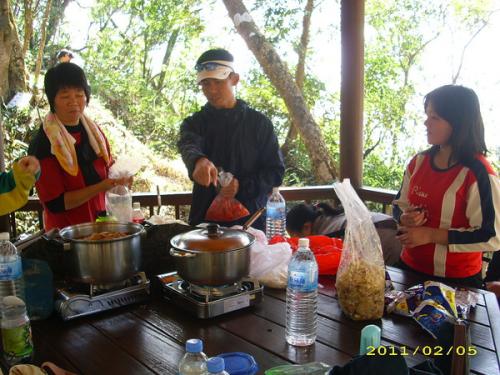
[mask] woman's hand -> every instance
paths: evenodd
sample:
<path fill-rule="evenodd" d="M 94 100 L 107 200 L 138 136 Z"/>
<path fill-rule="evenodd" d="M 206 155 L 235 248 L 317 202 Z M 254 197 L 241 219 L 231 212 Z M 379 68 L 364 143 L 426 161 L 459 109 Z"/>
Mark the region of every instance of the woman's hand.
<path fill-rule="evenodd" d="M 111 189 L 116 186 L 120 185 L 127 186 L 129 189 L 131 185 L 133 180 L 133 177 L 123 177 L 121 178 L 108 178 L 102 181 L 104 191 L 110 190 Z"/>
<path fill-rule="evenodd" d="M 424 211 L 420 208 L 412 208 L 407 210 L 401 215 L 400 220 L 401 224 L 405 227 L 416 227 L 421 226 L 427 222 L 427 218 Z"/>
<path fill-rule="evenodd" d="M 403 227 L 402 225 L 399 229 L 399 235 L 395 237 L 400 240 L 403 246 L 411 248 L 431 243 L 446 245 L 448 244 L 448 232 L 446 229 L 432 228 L 423 226 L 413 227 Z"/>

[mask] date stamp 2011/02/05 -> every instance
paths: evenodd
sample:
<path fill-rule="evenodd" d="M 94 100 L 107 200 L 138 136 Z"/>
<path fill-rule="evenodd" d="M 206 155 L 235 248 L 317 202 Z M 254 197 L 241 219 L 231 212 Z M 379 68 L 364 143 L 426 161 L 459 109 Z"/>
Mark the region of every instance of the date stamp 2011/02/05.
<path fill-rule="evenodd" d="M 414 348 L 410 348 L 406 346 L 380 346 L 376 347 L 372 346 L 368 346 L 366 355 L 373 356 L 377 355 L 382 356 L 388 355 L 393 356 L 401 355 L 404 356 L 414 356 L 419 354 L 426 356 L 446 356 L 455 354 L 461 356 L 475 356 L 477 353 L 477 348 L 474 346 L 455 346 L 445 347 L 437 345 L 438 346 L 418 346 Z"/>

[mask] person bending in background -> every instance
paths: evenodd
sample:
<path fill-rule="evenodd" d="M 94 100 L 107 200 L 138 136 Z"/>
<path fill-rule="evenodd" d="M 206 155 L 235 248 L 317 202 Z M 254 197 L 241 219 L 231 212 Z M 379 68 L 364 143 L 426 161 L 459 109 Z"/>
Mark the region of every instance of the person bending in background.
<path fill-rule="evenodd" d="M 484 137 L 484 130 L 478 97 L 472 89 L 456 85 L 446 85 L 433 90 L 425 96 L 424 106 L 427 117 L 424 123 L 427 130 L 427 138 L 431 148 L 416 155 L 406 169 L 401 189 L 398 194 L 394 209 L 395 218 L 401 223 L 399 238 L 403 245 L 400 266 L 458 284 L 481 288 L 482 252 L 500 250 L 500 181 L 485 156 L 487 152 Z"/>
<path fill-rule="evenodd" d="M 321 203 L 314 205 L 302 203 L 291 208 L 287 215 L 286 220 L 287 231 L 291 237 L 301 237 L 313 235 L 325 235 L 331 237 L 335 237 L 344 238 L 346 223 L 346 218 L 342 207 L 333 208 L 328 203 Z M 401 250 L 401 244 L 396 237 L 397 231 L 397 225 L 395 221 L 391 216 L 380 213 L 371 213 L 373 222 L 380 238 L 384 260 L 386 265 L 393 265 L 399 261 Z"/>
<path fill-rule="evenodd" d="M 71 62 L 71 61 L 73 58 L 74 57 L 72 52 L 66 49 L 63 49 L 59 51 L 57 55 L 58 62 L 61 63 Z"/>
<path fill-rule="evenodd" d="M 28 199 L 29 193 L 39 175 L 40 167 L 38 160 L 32 156 L 26 156 L 13 163 L 12 169 L 10 171 L 0 173 L 0 216 L 11 213 L 25 205 Z"/>
<path fill-rule="evenodd" d="M 94 222 L 99 212 L 105 210 L 104 192 L 116 185 L 130 183 L 129 179 L 108 179 L 108 170 L 113 161 L 108 142 L 100 128 L 83 113 L 90 99 L 90 89 L 84 72 L 78 65 L 68 62 L 49 69 L 44 77 L 45 90 L 49 103 L 50 109 L 35 137 L 31 141 L 28 153 L 35 156 L 40 160 L 41 176 L 36 185 L 38 195 L 44 209 L 44 226 L 46 230 L 87 222 Z"/>
<path fill-rule="evenodd" d="M 194 181 L 192 202 L 189 219 L 190 224 L 195 225 L 204 221 L 207 210 L 217 194 L 217 167 L 221 167 L 224 171 L 232 173 L 234 177 L 229 185 L 221 189 L 220 194 L 228 198 L 235 198 L 243 204 L 251 214 L 266 205 L 267 197 L 273 187 L 281 185 L 285 169 L 278 143 L 271 121 L 263 114 L 253 109 L 242 100 L 236 98 L 233 90 L 239 81 L 239 76 L 235 71 L 233 65 L 234 57 L 225 49 L 214 49 L 204 52 L 196 62 L 197 80 L 208 102 L 202 109 L 184 120 L 181 126 L 178 147 L 188 171 L 189 177 Z M 264 229 L 265 218 L 261 216 L 253 225 L 257 229 Z M 220 223 L 226 226 L 243 223 L 249 217 L 244 217 L 237 221 Z"/>

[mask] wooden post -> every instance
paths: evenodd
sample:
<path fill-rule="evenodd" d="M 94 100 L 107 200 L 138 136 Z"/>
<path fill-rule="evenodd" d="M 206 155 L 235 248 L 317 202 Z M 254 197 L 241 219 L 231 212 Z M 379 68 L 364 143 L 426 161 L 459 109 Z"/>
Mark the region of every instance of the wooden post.
<path fill-rule="evenodd" d="M 363 162 L 363 114 L 364 70 L 364 0 L 341 0 L 341 116 L 340 139 L 340 178 L 350 178 L 352 186 L 357 188 L 362 186 Z"/>

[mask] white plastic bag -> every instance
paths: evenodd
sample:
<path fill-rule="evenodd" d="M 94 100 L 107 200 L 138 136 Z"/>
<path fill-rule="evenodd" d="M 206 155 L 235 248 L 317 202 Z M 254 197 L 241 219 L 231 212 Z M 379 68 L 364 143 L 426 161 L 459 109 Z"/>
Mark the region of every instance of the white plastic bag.
<path fill-rule="evenodd" d="M 139 159 L 135 159 L 124 157 L 119 157 L 113 164 L 109 169 L 109 178 L 113 178 L 115 179 L 120 178 L 131 177 L 135 175 L 143 165 L 143 161 Z"/>
<path fill-rule="evenodd" d="M 381 245 L 379 237 L 371 218 L 371 214 L 352 187 L 349 180 L 345 179 L 342 183 L 334 183 L 334 189 L 344 208 L 347 221 L 342 254 L 336 280 L 336 286 L 339 303 L 343 311 L 354 320 L 369 320 L 382 318 L 384 305 L 385 271 Z"/>
<path fill-rule="evenodd" d="M 282 289 L 286 288 L 287 282 L 288 264 L 292 256 L 292 250 L 289 244 L 286 242 L 269 245 L 265 233 L 255 228 L 250 227 L 246 230 L 256 238 L 256 240 L 250 250 L 250 267 L 249 276 L 257 280 L 262 284 L 268 287 Z M 235 226 L 231 227 L 241 229 L 241 226 Z"/>

